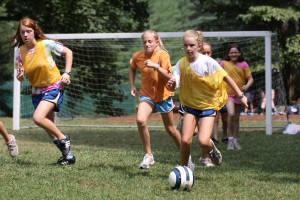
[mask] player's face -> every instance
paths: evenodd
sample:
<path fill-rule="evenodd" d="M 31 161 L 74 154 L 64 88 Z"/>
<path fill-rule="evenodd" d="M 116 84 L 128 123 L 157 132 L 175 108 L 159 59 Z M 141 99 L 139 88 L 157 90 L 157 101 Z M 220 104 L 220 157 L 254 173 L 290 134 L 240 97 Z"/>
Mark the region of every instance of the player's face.
<path fill-rule="evenodd" d="M 34 34 L 34 30 L 31 28 L 21 25 L 20 28 L 20 34 L 22 39 L 25 44 L 29 44 L 33 43 L 33 42 L 35 39 Z"/>
<path fill-rule="evenodd" d="M 154 52 L 158 45 L 158 40 L 155 39 L 154 35 L 150 33 L 146 33 L 143 37 L 142 39 L 143 45 L 146 55 L 150 55 Z"/>
<path fill-rule="evenodd" d="M 238 49 L 236 48 L 231 48 L 228 53 L 228 55 L 231 61 L 236 62 L 241 54 L 240 53 Z"/>
<path fill-rule="evenodd" d="M 200 47 L 198 43 L 198 42 L 195 37 L 191 36 L 185 36 L 183 39 L 183 48 L 185 53 L 188 57 L 190 61 L 195 61 L 195 58 L 196 60 L 199 54 L 199 51 Z"/>
<path fill-rule="evenodd" d="M 204 55 L 211 56 L 212 54 L 211 46 L 206 44 L 204 44 L 202 48 L 201 54 L 202 53 Z"/>

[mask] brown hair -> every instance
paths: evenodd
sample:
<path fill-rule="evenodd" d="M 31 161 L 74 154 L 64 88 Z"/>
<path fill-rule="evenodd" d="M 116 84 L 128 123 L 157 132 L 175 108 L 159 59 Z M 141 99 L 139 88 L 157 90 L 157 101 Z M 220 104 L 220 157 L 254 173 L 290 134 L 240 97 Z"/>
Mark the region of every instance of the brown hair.
<path fill-rule="evenodd" d="M 43 39 L 48 39 L 50 38 L 46 37 L 41 29 L 33 19 L 27 17 L 23 17 L 19 22 L 17 30 L 15 35 L 10 38 L 11 46 L 12 48 L 16 47 L 20 47 L 20 46 L 25 44 L 21 37 L 20 30 L 21 25 L 25 26 L 29 28 L 32 28 L 34 32 L 34 35 L 36 40 Z"/>

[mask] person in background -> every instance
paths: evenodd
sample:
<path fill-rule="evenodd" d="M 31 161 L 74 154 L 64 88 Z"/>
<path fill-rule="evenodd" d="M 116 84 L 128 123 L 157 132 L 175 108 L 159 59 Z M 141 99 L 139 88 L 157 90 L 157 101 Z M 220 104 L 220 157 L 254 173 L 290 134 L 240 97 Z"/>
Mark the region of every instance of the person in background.
<path fill-rule="evenodd" d="M 32 102 L 35 110 L 33 114 L 33 120 L 35 124 L 44 129 L 48 134 L 57 148 L 61 151 L 62 155 L 56 163 L 59 165 L 67 165 L 75 163 L 75 157 L 71 151 L 70 139 L 68 135 L 62 133 L 58 128 L 54 122 L 54 112 L 59 112 L 62 106 L 64 90 L 64 86 L 70 84 L 70 80 L 73 55 L 72 51 L 58 42 L 50 39 L 46 37 L 41 29 L 33 19 L 25 17 L 19 21 L 17 31 L 13 37 L 11 38 L 12 48 L 17 47 L 16 56 L 17 79 L 21 81 L 25 80 L 25 74 L 27 75 L 28 79 L 32 86 Z M 65 58 L 65 69 L 62 76 L 53 58 L 53 54 L 60 56 L 62 54 Z"/>
<path fill-rule="evenodd" d="M 183 34 L 183 48 L 186 55 L 179 60 L 176 64 L 172 78 L 168 81 L 168 85 L 172 91 L 179 87 L 179 99 L 185 112 L 184 112 L 180 150 L 180 161 L 182 166 L 189 166 L 188 164 L 190 153 L 190 148 L 193 138 L 195 127 L 198 126 L 198 130 L 197 134 L 198 142 L 204 152 L 203 156 L 204 158 L 209 157 L 214 165 L 220 165 L 222 162 L 222 155 L 211 139 L 211 135 L 216 114 L 226 103 L 228 98 L 225 87 L 224 80 L 235 91 L 237 96 L 242 96 L 242 92 L 235 83 L 228 75 L 226 71 L 221 67 L 217 61 L 200 53 L 203 43 L 203 35 L 201 31 L 189 30 Z M 247 106 L 247 99 L 243 96 L 240 100 L 243 105 Z"/>
<path fill-rule="evenodd" d="M 0 132 L 2 136 L 5 141 L 5 145 L 6 144 L 8 148 L 9 154 L 11 157 L 15 157 L 18 156 L 18 146 L 16 142 L 15 136 L 11 134 L 9 134 L 3 123 L 3 122 L 0 121 Z"/>
<path fill-rule="evenodd" d="M 263 87 L 261 90 L 261 103 L 260 107 L 261 111 L 261 115 L 263 115 L 265 113 L 266 105 L 266 99 L 265 90 Z M 275 91 L 273 88 L 271 91 L 271 98 L 272 98 L 271 102 L 272 110 L 272 114 L 276 114 L 276 110 L 274 101 L 275 97 Z"/>
<path fill-rule="evenodd" d="M 242 54 L 241 48 L 238 44 L 235 43 L 228 45 L 225 58 L 220 64 L 228 74 L 234 81 L 243 92 L 246 92 L 250 88 L 254 81 L 248 64 L 244 59 L 243 52 Z M 233 149 L 239 150 L 242 148 L 238 141 L 239 135 L 239 122 L 240 114 L 243 109 L 241 104 L 240 99 L 245 97 L 247 99 L 244 94 L 237 95 L 235 90 L 228 86 L 226 87 L 228 95 L 228 102 L 226 106 L 228 114 L 228 118 L 227 122 L 228 126 L 228 139 L 227 150 L 235 150 Z"/>
<path fill-rule="evenodd" d="M 141 84 L 139 102 L 136 119 L 139 133 L 144 149 L 145 153 L 142 161 L 139 165 L 140 169 L 147 169 L 155 163 L 150 141 L 150 134 L 147 125 L 148 119 L 151 113 L 154 112 L 160 113 L 162 118 L 165 129 L 180 150 L 180 144 L 181 136 L 177 129 L 174 127 L 173 112 L 174 104 L 171 97 L 174 95 L 167 87 L 168 80 L 172 77 L 172 70 L 169 55 L 156 31 L 150 30 L 143 32 L 142 37 L 141 37 L 144 49 L 135 53 L 130 61 L 129 75 L 130 89 L 130 94 L 135 97 L 137 95 L 137 91 L 135 84 L 136 70 L 139 69 L 141 74 Z M 189 164 L 193 166 L 193 163 Z"/>
<path fill-rule="evenodd" d="M 239 115 L 244 115 L 253 116 L 254 114 L 254 104 L 253 106 L 254 95 L 255 91 L 253 90 L 248 90 L 250 91 L 246 91 L 245 94 L 246 98 L 247 96 L 249 109 L 247 108 L 244 109 L 244 112 L 240 112 L 242 113 Z"/>

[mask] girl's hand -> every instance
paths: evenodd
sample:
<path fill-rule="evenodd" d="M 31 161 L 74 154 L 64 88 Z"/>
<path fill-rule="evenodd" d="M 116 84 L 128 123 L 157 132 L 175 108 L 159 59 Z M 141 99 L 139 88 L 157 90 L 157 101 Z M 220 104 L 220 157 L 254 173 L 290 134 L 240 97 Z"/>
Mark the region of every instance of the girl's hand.
<path fill-rule="evenodd" d="M 176 84 L 176 79 L 172 77 L 173 78 L 169 79 L 168 83 L 167 81 L 167 85 L 171 90 L 175 90 Z"/>
<path fill-rule="evenodd" d="M 249 89 L 248 88 L 246 85 L 243 85 L 241 88 L 242 91 L 245 92 Z"/>
<path fill-rule="evenodd" d="M 17 79 L 20 81 L 24 80 L 24 68 L 22 62 L 20 62 L 18 63 L 17 74 Z"/>
<path fill-rule="evenodd" d="M 69 85 L 71 83 L 70 79 L 70 75 L 67 73 L 63 73 L 61 77 L 61 80 L 64 84 Z"/>
<path fill-rule="evenodd" d="M 130 89 L 130 92 L 131 96 L 135 97 L 137 93 L 136 87 L 134 86 L 133 85 Z"/>
<path fill-rule="evenodd" d="M 156 69 L 160 67 L 161 66 L 157 63 L 155 63 L 150 60 L 147 60 L 143 63 L 148 67 Z"/>
<path fill-rule="evenodd" d="M 247 103 L 248 101 L 246 96 L 243 96 L 240 100 L 240 101 L 245 108 L 248 108 L 248 104 Z"/>

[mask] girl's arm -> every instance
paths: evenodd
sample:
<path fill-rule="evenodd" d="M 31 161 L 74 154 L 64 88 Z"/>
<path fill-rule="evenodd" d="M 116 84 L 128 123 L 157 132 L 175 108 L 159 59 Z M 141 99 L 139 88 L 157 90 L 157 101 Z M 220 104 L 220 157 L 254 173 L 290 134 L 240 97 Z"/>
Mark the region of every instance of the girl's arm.
<path fill-rule="evenodd" d="M 251 73 L 249 77 L 248 77 L 246 85 L 243 85 L 241 89 L 243 90 L 241 91 L 248 91 L 248 90 L 252 85 L 254 81 L 252 76 Z"/>
<path fill-rule="evenodd" d="M 232 88 L 240 99 L 241 103 L 247 108 L 248 107 L 247 102 L 247 97 L 245 96 L 244 95 L 237 85 L 229 75 L 228 75 L 224 77 L 224 81 Z"/>
<path fill-rule="evenodd" d="M 130 67 L 129 70 L 129 74 L 130 90 L 130 94 L 135 97 L 137 93 L 136 88 L 134 83 L 135 81 L 136 74 L 136 70 L 135 70 Z"/>
<path fill-rule="evenodd" d="M 61 79 L 63 83 L 67 84 L 67 85 L 71 83 L 70 78 L 71 74 L 71 70 L 73 61 L 73 53 L 69 48 L 65 47 L 63 47 L 63 50 L 61 54 L 65 57 L 65 71 L 62 75 Z"/>

